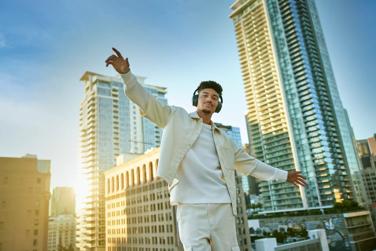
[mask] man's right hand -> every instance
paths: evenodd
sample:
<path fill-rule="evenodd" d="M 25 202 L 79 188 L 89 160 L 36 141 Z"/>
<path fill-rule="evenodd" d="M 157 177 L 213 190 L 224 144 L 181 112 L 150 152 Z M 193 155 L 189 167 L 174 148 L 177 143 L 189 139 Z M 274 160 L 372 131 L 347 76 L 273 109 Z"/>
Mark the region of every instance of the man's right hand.
<path fill-rule="evenodd" d="M 130 68 L 129 61 L 128 63 L 128 58 L 124 59 L 120 52 L 117 49 L 113 48 L 111 49 L 114 51 L 115 55 L 114 54 L 108 57 L 106 61 L 105 60 L 106 66 L 107 67 L 108 65 L 112 65 L 117 72 L 121 74 L 125 74 L 125 73 L 129 72 Z"/>

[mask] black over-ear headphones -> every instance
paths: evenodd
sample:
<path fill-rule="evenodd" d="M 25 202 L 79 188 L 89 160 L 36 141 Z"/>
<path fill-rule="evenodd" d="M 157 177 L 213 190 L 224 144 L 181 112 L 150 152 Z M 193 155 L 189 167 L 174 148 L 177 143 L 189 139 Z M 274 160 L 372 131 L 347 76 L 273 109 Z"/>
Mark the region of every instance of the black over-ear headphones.
<path fill-rule="evenodd" d="M 194 92 L 192 98 L 192 105 L 197 107 L 198 104 L 198 100 L 199 96 L 198 91 L 200 87 L 198 87 Z M 219 97 L 220 101 L 219 101 L 215 111 L 217 113 L 219 113 L 222 107 L 223 100 L 222 95 L 219 95 Z"/>

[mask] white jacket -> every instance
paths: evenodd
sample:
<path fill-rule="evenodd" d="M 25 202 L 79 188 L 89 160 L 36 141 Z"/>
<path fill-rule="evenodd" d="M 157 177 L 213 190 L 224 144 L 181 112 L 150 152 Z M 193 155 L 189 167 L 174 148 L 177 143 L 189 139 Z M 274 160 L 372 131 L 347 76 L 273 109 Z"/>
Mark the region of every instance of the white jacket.
<path fill-rule="evenodd" d="M 189 113 L 184 109 L 180 107 L 171 106 L 160 103 L 155 97 L 145 91 L 143 87 L 138 82 L 135 76 L 130 72 L 121 75 L 126 85 L 126 95 L 136 104 L 140 107 L 144 116 L 152 121 L 159 127 L 164 128 L 160 150 L 160 155 L 157 172 L 157 175 L 167 181 L 170 190 L 179 183 L 177 176 L 177 169 L 187 152 L 196 140 L 200 134 L 203 122 L 196 112 Z M 237 215 L 235 170 L 244 175 L 250 175 L 262 180 L 275 180 L 286 181 L 287 177 L 287 171 L 275 168 L 260 161 L 249 155 L 241 148 L 237 148 L 235 144 L 227 137 L 223 131 L 215 126 L 213 136 L 218 156 L 230 196 L 232 204 L 233 214 Z"/>

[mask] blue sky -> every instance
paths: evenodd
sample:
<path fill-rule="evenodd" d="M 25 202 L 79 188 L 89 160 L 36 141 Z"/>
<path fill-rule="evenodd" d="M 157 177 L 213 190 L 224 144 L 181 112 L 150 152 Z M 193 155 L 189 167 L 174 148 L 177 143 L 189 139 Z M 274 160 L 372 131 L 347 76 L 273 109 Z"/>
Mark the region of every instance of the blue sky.
<path fill-rule="evenodd" d="M 170 104 L 182 106 L 193 111 L 190 101 L 192 92 L 200 81 L 210 79 L 220 82 L 224 88 L 224 106 L 222 112 L 214 117 L 216 121 L 240 127 L 242 132 L 242 141 L 246 142 L 244 115 L 246 110 L 233 25 L 229 17 L 231 0 L 145 0 L 141 1 L 57 0 L 53 1 L 41 0 L 32 1 L 6 0 L 0 3 L 0 156 L 21 156 L 27 153 L 37 154 L 39 158 L 52 160 L 52 185 L 72 185 L 76 182 L 79 165 L 79 107 L 84 93 L 79 79 L 86 70 L 115 76 L 114 70 L 105 67 L 104 61 L 111 53 L 111 46 L 117 47 L 129 59 L 134 73 L 147 77 L 147 83 L 168 87 L 167 97 Z M 376 1 L 316 0 L 317 6 L 342 101 L 348 111 L 356 138 L 366 138 L 376 132 L 375 100 L 373 96 L 376 92 L 375 78 L 376 38 L 376 18 L 373 14 L 376 9 Z"/>

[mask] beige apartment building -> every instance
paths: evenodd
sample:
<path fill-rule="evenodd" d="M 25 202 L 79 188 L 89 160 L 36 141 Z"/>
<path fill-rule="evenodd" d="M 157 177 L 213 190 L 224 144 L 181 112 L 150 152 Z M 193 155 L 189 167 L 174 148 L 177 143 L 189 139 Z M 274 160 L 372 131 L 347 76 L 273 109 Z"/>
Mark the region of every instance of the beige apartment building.
<path fill-rule="evenodd" d="M 106 225 L 106 251 L 121 250 L 148 250 L 158 251 L 161 250 L 171 251 L 176 250 L 182 250 L 181 245 L 178 241 L 178 236 L 174 211 L 169 202 L 169 195 L 166 183 L 162 180 L 155 177 L 158 163 L 159 149 L 153 149 L 153 150 L 132 159 L 124 163 L 118 158 L 117 166 L 105 172 L 105 203 Z"/>
<path fill-rule="evenodd" d="M 159 148 L 155 148 L 126 162 L 119 159 L 116 167 L 109 170 L 105 171 L 105 203 L 106 225 L 106 251 L 130 250 L 159 251 L 166 251 L 183 250 L 178 235 L 178 230 L 175 215 L 175 207 L 171 207 L 169 200 L 169 194 L 166 182 L 156 176 L 159 154 Z M 245 206 L 244 195 L 241 189 L 241 182 L 239 178 L 239 189 L 238 206 L 239 215 L 237 218 L 239 242 L 241 246 L 241 250 L 250 250 L 250 241 Z"/>
<path fill-rule="evenodd" d="M 36 156 L 29 155 L 20 158 L 6 157 L 0 157 L 0 251 L 47 251 L 48 223 L 48 215 L 50 192 L 50 160 L 39 160 Z"/>

